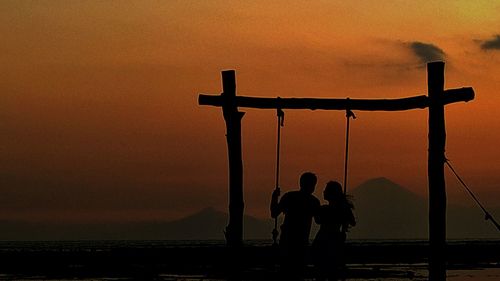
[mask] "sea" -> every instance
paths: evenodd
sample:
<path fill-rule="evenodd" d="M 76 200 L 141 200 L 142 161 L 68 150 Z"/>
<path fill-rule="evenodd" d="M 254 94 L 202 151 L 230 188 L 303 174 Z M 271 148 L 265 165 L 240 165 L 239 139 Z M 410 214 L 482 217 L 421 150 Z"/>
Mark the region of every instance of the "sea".
<path fill-rule="evenodd" d="M 214 274 L 202 264 L 205 255 L 225 249 L 225 242 L 221 240 L 110 240 L 85 241 L 0 241 L 0 280 L 170 280 L 206 280 L 221 281 L 227 279 L 219 272 Z M 500 247 L 500 239 L 497 240 L 452 240 L 447 242 L 451 249 L 473 249 L 471 256 L 479 257 L 477 261 L 467 259 L 469 252 L 458 254 L 465 257 L 461 261 L 448 266 L 447 281 L 500 281 L 500 253 L 495 254 Z M 351 276 L 345 280 L 378 280 L 382 281 L 409 280 L 428 280 L 427 263 L 425 259 L 399 262 L 390 259 L 384 260 L 359 258 L 347 265 Z M 347 242 L 361 253 L 366 249 L 376 248 L 384 256 L 384 249 L 402 249 L 416 249 L 428 247 L 427 241 L 419 240 L 353 240 Z M 266 267 L 261 264 L 247 268 L 242 280 L 267 280 L 266 276 L 276 270 L 275 266 Z M 245 248 L 266 251 L 272 248 L 272 240 L 249 240 L 245 242 Z M 182 262 L 183 258 L 193 263 L 188 265 Z M 480 258 L 484 250 L 485 259 Z M 306 280 L 315 280 L 310 276 Z M 182 253 L 187 253 L 184 258 Z"/>

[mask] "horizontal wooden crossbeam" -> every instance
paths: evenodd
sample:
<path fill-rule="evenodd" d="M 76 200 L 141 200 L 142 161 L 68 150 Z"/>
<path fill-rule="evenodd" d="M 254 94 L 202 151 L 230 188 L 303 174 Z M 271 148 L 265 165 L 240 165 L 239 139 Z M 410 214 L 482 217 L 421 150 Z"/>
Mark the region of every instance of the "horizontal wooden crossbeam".
<path fill-rule="evenodd" d="M 352 110 L 375 111 L 398 111 L 416 109 L 422 109 L 429 106 L 430 100 L 428 96 L 423 95 L 413 97 L 394 99 L 353 99 L 307 98 L 276 98 L 256 97 L 240 96 L 232 97 L 227 102 L 234 102 L 237 107 L 264 109 L 298 109 L 321 110 L 344 110 L 348 109 Z M 474 99 L 474 93 L 473 88 L 469 87 L 445 90 L 443 94 L 442 103 L 447 104 L 458 102 L 467 102 Z M 223 94 L 219 95 L 211 95 L 199 94 L 199 105 L 207 105 L 220 107 L 224 105 L 226 99 Z"/>

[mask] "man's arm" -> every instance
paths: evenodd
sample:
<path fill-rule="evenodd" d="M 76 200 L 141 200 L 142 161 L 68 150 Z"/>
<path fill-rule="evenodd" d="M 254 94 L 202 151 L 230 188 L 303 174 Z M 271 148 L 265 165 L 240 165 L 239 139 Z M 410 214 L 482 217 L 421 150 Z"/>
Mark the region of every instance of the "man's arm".
<path fill-rule="evenodd" d="M 274 218 L 278 217 L 282 210 L 281 210 L 279 202 L 278 202 L 280 194 L 280 189 L 278 188 L 273 191 L 271 200 L 270 209 L 271 213 L 271 217 Z"/>

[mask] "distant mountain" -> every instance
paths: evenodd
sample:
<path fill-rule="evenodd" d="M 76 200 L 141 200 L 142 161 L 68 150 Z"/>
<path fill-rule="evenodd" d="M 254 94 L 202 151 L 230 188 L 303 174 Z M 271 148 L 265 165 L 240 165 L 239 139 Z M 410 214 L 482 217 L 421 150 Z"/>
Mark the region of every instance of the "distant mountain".
<path fill-rule="evenodd" d="M 172 221 L 152 221 L 121 223 L 98 223 L 92 224 L 35 222 L 5 221 L 0 221 L 0 240 L 8 241 L 25 240 L 224 240 L 224 231 L 227 224 L 227 213 L 222 212 L 212 208 L 205 208 L 200 211 L 180 219 Z M 249 216 L 244 216 L 244 235 L 245 239 L 263 239 L 270 238 L 273 225 L 271 220 L 262 220 Z"/>
<path fill-rule="evenodd" d="M 352 193 L 354 198 L 355 212 L 358 221 L 358 225 L 352 229 L 349 237 L 365 239 L 428 239 L 428 200 L 420 197 L 386 178 L 376 178 L 367 181 L 355 188 Z M 477 209 L 448 204 L 447 209 L 447 239 L 455 239 L 500 238 L 498 231 L 488 222 L 484 221 L 482 212 Z M 493 216 L 500 217 L 500 209 L 489 210 Z"/>
<path fill-rule="evenodd" d="M 129 223 L 111 223 L 79 224 L 7 221 L 0 221 L 0 240 L 161 240 L 165 239 L 178 240 L 204 240 L 211 239 L 220 240 L 224 239 L 224 232 L 228 218 L 227 213 L 211 208 L 206 208 L 195 213 L 173 221 L 149 221 Z M 355 188 L 351 193 L 354 197 L 355 211 L 358 224 L 350 231 L 349 238 L 354 239 L 428 239 L 428 201 L 386 178 L 375 178 L 367 181 Z M 449 239 L 474 239 L 483 238 L 496 239 L 500 238 L 498 231 L 488 222 L 484 221 L 482 212 L 476 208 L 470 208 L 448 205 L 447 210 L 447 235 Z M 244 216 L 244 239 L 270 239 L 273 223 L 271 219 L 260 219 L 249 216 Z M 491 214 L 500 221 L 500 209 L 490 209 Z M 313 224 L 312 239 L 318 227 Z"/>
<path fill-rule="evenodd" d="M 223 231 L 227 220 L 227 214 L 219 211 L 213 208 L 206 208 L 196 213 L 174 221 L 163 223 L 162 228 L 164 229 L 163 234 L 164 239 L 180 239 L 184 240 L 209 239 L 224 239 L 224 235 Z"/>
<path fill-rule="evenodd" d="M 168 231 L 163 233 L 163 239 L 184 239 L 189 240 L 212 239 L 224 239 L 224 231 L 228 221 L 228 214 L 209 207 L 189 216 L 163 224 L 163 228 Z M 256 239 L 269 238 L 270 236 L 272 225 L 270 221 L 262 220 L 250 216 L 244 215 L 244 237 L 247 239 Z"/>
<path fill-rule="evenodd" d="M 385 178 L 375 178 L 367 181 L 355 188 L 352 193 L 354 198 L 355 212 L 358 221 L 357 226 L 352 229 L 349 237 L 353 238 L 386 239 L 411 239 L 426 238 L 428 233 L 427 222 L 427 201 L 399 185 Z"/>

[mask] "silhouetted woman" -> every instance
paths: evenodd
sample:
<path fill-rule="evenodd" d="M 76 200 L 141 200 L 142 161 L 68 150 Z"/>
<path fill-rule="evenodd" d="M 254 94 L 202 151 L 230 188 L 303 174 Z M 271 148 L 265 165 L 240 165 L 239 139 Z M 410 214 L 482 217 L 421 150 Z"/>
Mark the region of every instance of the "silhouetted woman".
<path fill-rule="evenodd" d="M 324 192 L 324 199 L 329 203 L 326 205 L 322 205 L 316 218 L 316 222 L 321 226 L 312 244 L 313 257 L 318 276 L 317 280 L 337 280 L 341 277 L 344 267 L 344 245 L 346 237 L 345 233 L 350 226 L 354 226 L 356 222 L 352 211 L 354 207 L 351 201 L 343 194 L 341 184 L 335 181 L 331 181 L 327 183 Z"/>

